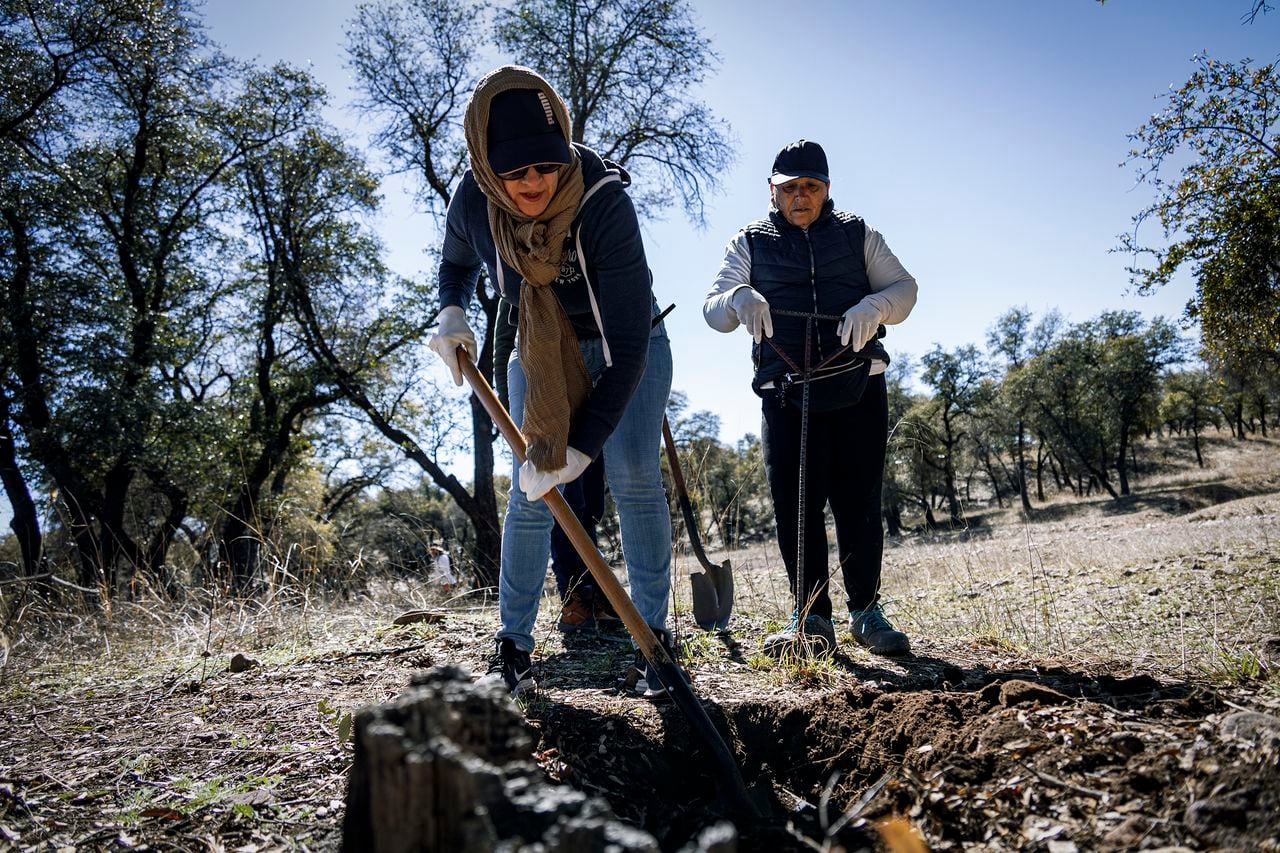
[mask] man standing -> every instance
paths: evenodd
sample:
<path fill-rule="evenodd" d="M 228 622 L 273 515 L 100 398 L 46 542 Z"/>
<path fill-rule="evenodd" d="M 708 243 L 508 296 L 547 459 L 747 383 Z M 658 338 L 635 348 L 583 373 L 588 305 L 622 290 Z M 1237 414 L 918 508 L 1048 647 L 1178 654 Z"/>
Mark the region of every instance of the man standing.
<path fill-rule="evenodd" d="M 451 569 L 451 561 L 448 551 L 440 545 L 432 543 L 429 547 L 429 553 L 433 560 L 433 568 L 430 582 L 439 587 L 444 594 L 449 595 L 456 580 Z"/>
<path fill-rule="evenodd" d="M 775 159 L 769 181 L 771 208 L 768 217 L 749 224 L 734 236 L 703 308 L 709 326 L 727 334 L 743 324 L 753 338 L 754 390 L 762 397 L 764 458 L 777 522 L 778 540 L 797 606 L 786 629 L 765 639 L 764 651 L 778 656 L 788 649 L 826 653 L 835 651 L 824 508 L 830 505 L 835 524 L 840 565 L 848 597 L 849 627 L 855 640 L 875 653 L 895 656 L 909 652 L 909 638 L 890 624 L 879 605 L 883 538 L 881 496 L 888 426 L 885 371 L 889 358 L 878 338 L 882 324 L 902 323 L 915 305 L 918 285 L 889 249 L 881 235 L 854 214 L 834 209 L 826 154 L 817 143 L 802 139 L 783 148 Z"/>

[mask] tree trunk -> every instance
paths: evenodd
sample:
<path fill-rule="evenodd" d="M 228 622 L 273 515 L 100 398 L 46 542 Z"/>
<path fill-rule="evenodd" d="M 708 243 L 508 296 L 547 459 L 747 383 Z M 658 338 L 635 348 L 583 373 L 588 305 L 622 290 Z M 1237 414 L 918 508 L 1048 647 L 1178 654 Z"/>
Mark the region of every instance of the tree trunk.
<path fill-rule="evenodd" d="M 143 569 L 168 598 L 176 598 L 180 592 L 177 579 L 167 561 L 168 551 L 188 512 L 190 502 L 189 495 L 173 481 L 157 471 L 150 474 L 154 484 L 169 503 L 169 510 L 145 549 Z"/>
<path fill-rule="evenodd" d="M 1128 477 L 1128 461 L 1129 431 L 1127 426 L 1122 425 L 1119 438 L 1119 445 L 1116 459 L 1116 463 L 1121 495 L 1128 496 L 1130 492 Z"/>
<path fill-rule="evenodd" d="M 259 576 L 263 541 L 262 522 L 257 512 L 260 482 L 255 486 L 247 476 L 246 481 L 240 485 L 236 501 L 224 519 L 219 539 L 219 548 L 221 559 L 225 567 L 225 577 L 235 595 L 246 595 L 252 590 L 254 579 Z"/>
<path fill-rule="evenodd" d="M 495 427 L 477 396 L 473 392 L 469 400 L 471 406 L 473 435 L 473 494 L 475 514 L 470 516 L 476 536 L 474 553 L 476 582 L 479 587 L 496 587 L 498 583 L 501 548 L 501 529 L 498 523 L 497 499 L 494 484 L 494 454 Z"/>
<path fill-rule="evenodd" d="M 1102 467 L 1096 467 L 1089 461 L 1085 460 L 1086 468 L 1091 476 L 1091 480 L 1095 480 L 1114 499 L 1121 497 L 1116 492 L 1105 472 L 1106 468 L 1106 458 L 1105 446 L 1100 445 L 1098 458 Z M 1122 447 L 1127 438 L 1127 431 L 1122 431 Z M 1123 458 L 1123 449 L 1120 457 Z"/>
<path fill-rule="evenodd" d="M 141 552 L 133 538 L 127 533 L 125 520 L 128 508 L 128 494 L 135 475 L 132 464 L 121 459 L 108 472 L 104 480 L 102 505 L 99 513 L 100 543 L 102 550 L 102 567 L 109 594 L 114 593 L 120 580 L 121 567 L 129 576 L 141 566 Z"/>
<path fill-rule="evenodd" d="M 1193 436 L 1193 445 L 1195 452 L 1197 463 L 1200 468 L 1204 468 L 1204 462 L 1202 457 L 1200 437 L 1200 427 L 1198 417 L 1193 414 L 1191 429 Z"/>
<path fill-rule="evenodd" d="M 9 402 L 3 388 L 0 388 L 0 479 L 12 510 L 10 525 L 18 543 L 22 560 L 22 571 L 25 576 L 32 576 L 41 573 L 43 540 L 36 506 L 31 496 L 25 477 L 18 465 L 16 441 L 14 435 L 15 427 L 10 418 Z"/>
<path fill-rule="evenodd" d="M 1045 503 L 1047 499 L 1044 491 L 1043 472 L 1044 464 L 1046 457 L 1044 450 L 1044 442 L 1043 435 L 1040 435 L 1037 450 L 1036 473 L 1037 495 L 1039 502 Z M 1049 461 L 1052 469 L 1052 460 Z M 1054 475 L 1056 479 L 1056 473 Z"/>
<path fill-rule="evenodd" d="M 944 480 L 945 496 L 948 506 L 950 521 L 953 525 L 960 525 L 963 520 L 961 514 L 960 504 L 956 490 L 955 475 L 951 461 L 950 450 L 944 464 Z"/>
<path fill-rule="evenodd" d="M 986 472 L 991 483 L 991 486 L 996 498 L 998 508 L 1003 508 L 1004 504 L 998 478 L 990 461 L 989 455 L 984 454 L 983 465 Z"/>
<path fill-rule="evenodd" d="M 901 535 L 902 530 L 901 505 L 896 500 L 890 502 L 883 511 L 883 515 L 886 524 L 888 535 L 896 537 Z"/>
<path fill-rule="evenodd" d="M 91 505 L 75 491 L 63 488 L 60 495 L 66 512 L 66 525 L 75 544 L 78 560 L 78 574 L 77 579 L 79 586 L 88 589 L 94 589 L 96 593 L 86 594 L 87 603 L 93 605 L 98 603 L 98 592 L 105 586 L 106 580 L 103 570 L 103 557 L 98 540 L 93 531 L 93 520 L 87 507 Z"/>
<path fill-rule="evenodd" d="M 1019 419 L 1018 426 L 1016 450 L 1017 454 L 1017 466 L 1018 488 L 1022 507 L 1024 514 L 1030 514 L 1032 509 L 1028 493 L 1025 451 L 1025 437 L 1026 429 L 1024 420 Z"/>
<path fill-rule="evenodd" d="M 1070 475 L 1070 470 L 1061 456 L 1051 452 L 1049 458 L 1051 468 L 1054 474 L 1055 484 L 1060 491 L 1064 485 L 1071 491 L 1074 496 L 1080 497 L 1080 491 L 1073 481 Z"/>
<path fill-rule="evenodd" d="M 252 467 L 245 473 L 244 480 L 239 486 L 236 500 L 223 523 L 220 538 L 220 550 L 232 591 L 239 596 L 251 593 L 255 579 L 260 575 L 262 556 L 267 539 L 266 521 L 258 511 L 264 487 L 274 471 L 277 476 L 271 487 L 283 491 L 284 481 L 280 476 L 285 467 L 282 463 L 287 451 L 290 433 L 296 419 L 291 412 L 281 417 L 276 406 L 269 400 L 264 402 L 262 417 L 268 421 L 260 431 L 261 449 Z"/>

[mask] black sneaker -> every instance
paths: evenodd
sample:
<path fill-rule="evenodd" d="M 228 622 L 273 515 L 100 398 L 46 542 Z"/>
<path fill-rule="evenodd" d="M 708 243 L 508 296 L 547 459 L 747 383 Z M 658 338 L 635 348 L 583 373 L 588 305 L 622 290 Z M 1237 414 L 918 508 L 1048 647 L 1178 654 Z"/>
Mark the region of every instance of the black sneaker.
<path fill-rule="evenodd" d="M 799 614 L 793 611 L 789 625 L 781 631 L 766 637 L 762 645 L 762 653 L 779 659 L 785 656 L 831 656 L 837 648 L 835 632 L 831 620 L 817 614 L 809 614 L 805 617 L 803 631 L 799 628 Z"/>
<path fill-rule="evenodd" d="M 910 649 L 909 639 L 906 634 L 895 629 L 885 616 L 878 602 L 863 610 L 850 610 L 849 628 L 854 640 L 875 654 L 894 656 L 909 654 Z"/>
<path fill-rule="evenodd" d="M 627 680 L 629 689 L 638 696 L 650 699 L 664 699 L 668 697 L 668 688 L 657 671 L 653 667 L 638 648 L 635 653 L 635 660 L 631 675 Z M 688 684 L 688 676 L 677 663 L 677 656 L 672 644 L 671 635 L 664 629 L 653 628 L 654 633 L 676 667 L 680 677 Z"/>
<path fill-rule="evenodd" d="M 503 638 L 497 641 L 496 650 L 491 659 L 488 671 L 480 680 L 481 684 L 501 683 L 513 697 L 518 697 L 526 692 L 536 690 L 537 685 L 532 673 L 532 666 L 529 652 L 518 649 L 511 638 Z"/>

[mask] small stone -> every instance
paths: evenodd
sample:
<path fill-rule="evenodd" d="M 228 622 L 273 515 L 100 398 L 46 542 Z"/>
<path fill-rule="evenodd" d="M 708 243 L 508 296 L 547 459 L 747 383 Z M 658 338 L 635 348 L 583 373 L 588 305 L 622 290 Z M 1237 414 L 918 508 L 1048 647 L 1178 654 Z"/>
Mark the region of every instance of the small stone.
<path fill-rule="evenodd" d="M 1106 834 L 1102 839 L 1104 848 L 1112 850 L 1126 850 L 1137 849 L 1141 840 L 1148 834 L 1150 827 L 1150 821 L 1142 815 L 1132 814 L 1116 827 Z"/>
<path fill-rule="evenodd" d="M 1280 669 L 1280 636 L 1272 636 L 1263 639 L 1259 645 L 1258 654 L 1259 662 L 1269 669 Z"/>
<path fill-rule="evenodd" d="M 1072 700 L 1064 694 L 1045 686 L 1022 680 L 1015 679 L 1004 683 L 1000 688 L 999 702 L 1002 706 L 1010 707 L 1037 702 L 1043 705 L 1058 705 L 1069 704 Z"/>
<path fill-rule="evenodd" d="M 1220 722 L 1220 731 L 1226 737 L 1280 746 L 1280 718 L 1262 712 L 1240 711 L 1227 716 Z"/>
<path fill-rule="evenodd" d="M 229 666 L 229 671 L 235 673 L 243 672 L 260 665 L 258 661 L 248 657 L 241 653 L 236 653 L 231 659 Z"/>

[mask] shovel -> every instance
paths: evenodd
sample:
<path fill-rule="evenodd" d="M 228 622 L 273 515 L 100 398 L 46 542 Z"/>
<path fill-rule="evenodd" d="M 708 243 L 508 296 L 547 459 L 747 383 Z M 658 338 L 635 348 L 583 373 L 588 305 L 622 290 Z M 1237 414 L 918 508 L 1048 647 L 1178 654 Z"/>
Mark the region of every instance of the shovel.
<path fill-rule="evenodd" d="M 731 566 L 728 558 L 720 565 L 713 564 L 706 555 L 700 538 L 696 513 L 689 497 L 668 420 L 664 416 L 662 428 L 665 448 L 673 481 L 693 551 L 703 571 L 690 573 L 694 621 L 705 630 L 722 630 L 727 627 L 733 608 L 734 586 Z"/>
<path fill-rule="evenodd" d="M 672 700 L 689 722 L 693 730 L 710 752 L 722 798 L 733 813 L 745 818 L 758 817 L 735 758 L 715 727 L 679 668 L 642 617 L 558 490 L 552 488 L 542 498 L 593 576 L 598 587 L 616 611 L 644 657 L 659 677 Z M 526 459 L 526 446 L 523 437 L 487 382 L 477 369 L 465 348 L 460 345 L 456 351 L 458 362 L 473 391 L 508 443 L 518 464 Z"/>

